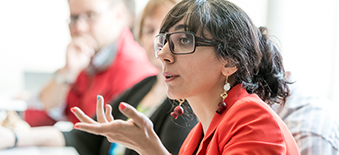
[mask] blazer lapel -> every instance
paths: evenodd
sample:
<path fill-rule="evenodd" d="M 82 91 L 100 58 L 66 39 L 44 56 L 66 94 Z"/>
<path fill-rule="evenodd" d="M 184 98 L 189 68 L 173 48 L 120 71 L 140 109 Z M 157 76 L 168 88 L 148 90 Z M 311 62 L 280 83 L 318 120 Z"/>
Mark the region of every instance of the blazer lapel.
<path fill-rule="evenodd" d="M 229 91 L 228 96 L 224 101 L 225 101 L 226 105 L 226 110 L 219 114 L 215 112 L 214 116 L 207 130 L 206 134 L 203 139 L 200 147 L 198 151 L 197 150 L 197 155 L 202 155 L 206 154 L 207 149 L 209 144 L 210 144 L 211 140 L 213 137 L 216 130 L 220 124 L 220 123 L 223 119 L 223 118 L 235 103 L 238 99 L 243 97 L 244 96 L 248 95 L 247 91 L 243 88 L 241 84 L 237 84 Z M 202 126 L 200 131 L 202 132 Z M 198 145 L 199 144 L 195 145 L 198 146 Z"/>

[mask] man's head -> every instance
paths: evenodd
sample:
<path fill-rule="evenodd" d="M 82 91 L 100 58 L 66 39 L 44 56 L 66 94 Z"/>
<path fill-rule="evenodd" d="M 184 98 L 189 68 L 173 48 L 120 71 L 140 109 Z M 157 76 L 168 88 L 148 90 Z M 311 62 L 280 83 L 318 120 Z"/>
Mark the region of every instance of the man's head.
<path fill-rule="evenodd" d="M 90 35 L 97 42 L 98 46 L 95 50 L 97 51 L 101 48 L 116 41 L 120 34 L 122 28 L 130 26 L 132 21 L 134 17 L 134 0 L 68 0 L 69 4 L 70 12 L 70 19 L 69 26 L 71 37 L 76 37 L 82 35 Z"/>

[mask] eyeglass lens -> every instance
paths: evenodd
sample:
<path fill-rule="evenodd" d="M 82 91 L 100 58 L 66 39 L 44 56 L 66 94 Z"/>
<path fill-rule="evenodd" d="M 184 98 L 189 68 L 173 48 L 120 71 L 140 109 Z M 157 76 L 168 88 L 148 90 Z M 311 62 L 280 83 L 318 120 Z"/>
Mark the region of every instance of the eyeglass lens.
<path fill-rule="evenodd" d="M 96 18 L 97 14 L 93 12 L 89 12 L 87 13 L 76 15 L 71 15 L 69 21 L 70 19 L 69 24 L 71 25 L 75 25 L 76 22 L 81 19 L 87 22 L 87 23 L 90 22 L 91 22 Z"/>
<path fill-rule="evenodd" d="M 155 39 L 155 45 L 154 43 L 155 49 L 155 53 L 157 57 L 158 55 L 158 54 L 162 48 L 163 48 L 166 43 L 167 40 L 169 44 L 168 44 L 170 49 L 172 53 L 177 54 L 183 54 L 192 53 L 194 50 L 195 41 L 195 37 L 192 33 L 182 32 L 177 32 L 179 33 L 165 34 L 159 34 Z"/>

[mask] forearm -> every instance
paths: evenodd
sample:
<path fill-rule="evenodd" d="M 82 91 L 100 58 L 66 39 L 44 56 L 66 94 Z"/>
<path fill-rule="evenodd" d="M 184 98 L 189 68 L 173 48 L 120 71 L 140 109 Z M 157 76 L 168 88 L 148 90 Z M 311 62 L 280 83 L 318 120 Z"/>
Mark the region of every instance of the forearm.
<path fill-rule="evenodd" d="M 31 128 L 30 130 L 17 132 L 17 147 L 34 146 L 65 146 L 65 140 L 61 131 L 54 127 L 50 126 L 48 127 L 39 127 Z M 14 145 L 14 141 L 13 139 L 13 143 Z"/>
<path fill-rule="evenodd" d="M 64 103 L 65 100 L 70 87 L 69 83 L 73 83 L 75 81 L 76 75 L 70 75 L 69 71 L 66 70 L 68 69 L 62 68 L 57 71 L 54 76 L 50 81 L 42 90 L 40 94 L 40 99 L 43 104 L 43 106 L 45 110 L 49 110 L 60 105 L 60 104 Z"/>

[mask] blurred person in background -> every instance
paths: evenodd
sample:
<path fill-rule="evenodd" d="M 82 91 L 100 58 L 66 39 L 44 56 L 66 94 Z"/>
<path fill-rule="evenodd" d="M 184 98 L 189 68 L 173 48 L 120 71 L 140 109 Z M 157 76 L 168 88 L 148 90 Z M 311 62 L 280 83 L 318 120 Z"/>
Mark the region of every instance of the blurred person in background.
<path fill-rule="evenodd" d="M 134 0 L 68 0 L 70 12 L 69 28 L 72 39 L 67 48 L 66 55 L 66 62 L 65 66 L 57 70 L 48 84 L 43 88 L 41 92 L 28 100 L 29 109 L 24 112 L 24 119 L 32 126 L 52 125 L 58 121 L 62 120 L 74 123 L 78 121 L 70 112 L 69 108 L 75 106 L 81 107 L 88 116 L 95 116 L 96 98 L 97 94 L 101 94 L 109 101 L 113 100 L 126 90 L 146 77 L 157 74 L 157 70 L 148 62 L 144 51 L 134 39 L 130 29 L 134 19 Z"/>
<path fill-rule="evenodd" d="M 120 102 L 128 102 L 138 110 L 150 118 L 153 122 L 155 131 L 166 148 L 174 154 L 178 154 L 180 147 L 190 130 L 197 122 L 196 117 L 192 115 L 187 115 L 174 120 L 170 114 L 173 107 L 171 104 L 177 101 L 168 99 L 166 93 L 166 85 L 163 79 L 162 72 L 160 72 L 162 66 L 160 60 L 156 59 L 154 52 L 154 37 L 159 32 L 162 20 L 170 9 L 179 1 L 177 0 L 150 0 L 145 7 L 140 19 L 136 32 L 137 38 L 144 49 L 145 47 L 148 59 L 159 71 L 157 75 L 148 77 L 128 90 L 114 101 L 110 103 L 113 108 L 111 111 L 115 119 L 128 120 L 118 109 Z M 54 127 L 34 127 L 29 130 L 24 131 L 15 131 L 18 140 L 16 145 L 17 147 L 28 146 L 74 146 L 81 155 L 86 155 L 109 154 L 118 155 L 122 154 L 129 155 L 137 155 L 138 153 L 132 150 L 128 149 L 117 143 L 110 143 L 105 137 L 88 133 L 78 130 L 73 130 L 69 132 L 62 132 Z M 0 149 L 12 147 L 15 142 L 14 133 L 7 128 L 0 128 Z M 103 97 L 98 95 L 99 102 L 103 104 Z M 189 107 L 186 102 L 181 105 Z M 41 135 L 37 138 L 33 138 L 39 135 Z"/>
<path fill-rule="evenodd" d="M 273 108 L 286 124 L 297 143 L 301 155 L 339 155 L 339 125 L 338 116 L 333 108 L 336 104 L 323 97 L 319 97 L 313 96 L 308 93 L 303 88 L 298 82 L 291 74 L 291 72 L 287 72 L 286 74 L 289 80 L 294 83 L 290 85 L 291 95 L 287 99 L 286 104 L 282 107 L 276 106 L 278 105 L 273 105 Z"/>

